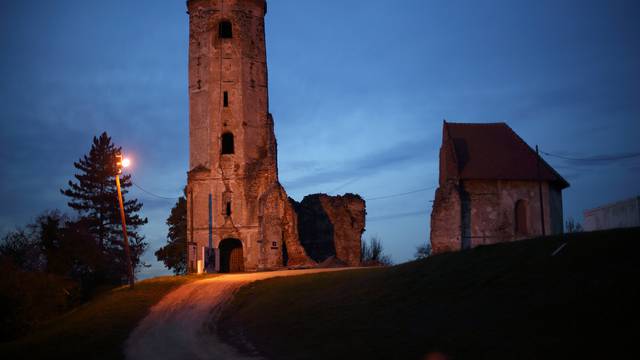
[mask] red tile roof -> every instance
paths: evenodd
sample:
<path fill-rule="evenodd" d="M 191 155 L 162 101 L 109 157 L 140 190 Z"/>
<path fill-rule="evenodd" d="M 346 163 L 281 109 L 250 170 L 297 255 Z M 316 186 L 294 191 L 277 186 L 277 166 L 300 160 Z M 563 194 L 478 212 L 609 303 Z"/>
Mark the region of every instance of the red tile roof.
<path fill-rule="evenodd" d="M 454 161 L 457 165 L 458 179 L 489 179 L 512 180 L 541 180 L 553 182 L 562 188 L 567 188 L 570 184 L 548 164 L 521 138 L 505 123 L 493 123 L 473 124 L 444 122 L 444 129 L 443 136 L 448 137 L 448 141 L 443 140 L 443 144 L 447 143 L 453 146 Z M 538 159 L 540 159 L 540 174 L 538 174 Z"/>

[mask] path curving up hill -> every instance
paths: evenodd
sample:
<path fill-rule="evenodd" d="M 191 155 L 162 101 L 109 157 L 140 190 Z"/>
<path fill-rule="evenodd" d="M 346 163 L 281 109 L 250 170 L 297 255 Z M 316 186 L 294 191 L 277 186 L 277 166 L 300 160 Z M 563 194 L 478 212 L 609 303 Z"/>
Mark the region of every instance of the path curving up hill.
<path fill-rule="evenodd" d="M 216 334 L 215 324 L 223 305 L 229 301 L 238 288 L 254 281 L 275 277 L 293 276 L 323 272 L 345 270 L 344 269 L 324 269 L 290 270 L 257 273 L 229 274 L 197 281 L 182 286 L 168 294 L 157 304 L 151 308 L 150 312 L 132 332 L 125 345 L 125 354 L 127 359 L 135 360 L 140 359 L 256 359 L 259 358 L 240 354 L 235 349 L 219 340 Z"/>

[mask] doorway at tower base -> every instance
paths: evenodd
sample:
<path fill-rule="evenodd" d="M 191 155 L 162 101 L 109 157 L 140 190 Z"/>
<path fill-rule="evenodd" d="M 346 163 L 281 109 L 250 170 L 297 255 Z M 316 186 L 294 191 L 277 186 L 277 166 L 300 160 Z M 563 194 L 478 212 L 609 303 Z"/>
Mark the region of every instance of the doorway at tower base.
<path fill-rule="evenodd" d="M 232 238 L 226 238 L 220 242 L 219 248 L 217 249 L 219 254 L 218 258 L 219 260 L 215 267 L 216 271 L 222 273 L 231 273 L 244 272 L 244 265 L 243 246 L 240 240 Z"/>

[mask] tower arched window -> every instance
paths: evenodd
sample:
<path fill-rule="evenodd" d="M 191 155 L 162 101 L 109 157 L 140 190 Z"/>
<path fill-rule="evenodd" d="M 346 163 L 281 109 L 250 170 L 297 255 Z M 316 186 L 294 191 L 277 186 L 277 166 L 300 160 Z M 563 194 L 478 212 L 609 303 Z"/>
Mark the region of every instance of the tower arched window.
<path fill-rule="evenodd" d="M 230 21 L 221 21 L 219 24 L 219 37 L 222 38 L 232 38 L 232 25 Z"/>
<path fill-rule="evenodd" d="M 528 224 L 528 206 L 526 200 L 518 200 L 515 205 L 515 230 L 516 234 L 521 235 L 525 235 L 529 233 Z"/>
<path fill-rule="evenodd" d="M 221 154 L 234 154 L 234 137 L 232 133 L 228 132 L 222 134 L 221 139 Z"/>

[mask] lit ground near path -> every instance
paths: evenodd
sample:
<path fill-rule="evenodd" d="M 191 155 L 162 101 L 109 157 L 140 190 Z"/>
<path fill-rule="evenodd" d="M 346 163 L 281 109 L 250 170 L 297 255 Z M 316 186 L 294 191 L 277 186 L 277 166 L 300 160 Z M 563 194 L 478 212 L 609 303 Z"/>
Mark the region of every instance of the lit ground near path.
<path fill-rule="evenodd" d="M 257 273 L 230 274 L 197 281 L 180 287 L 167 295 L 151 309 L 149 313 L 130 335 L 125 346 L 126 359 L 258 359 L 255 357 L 248 357 L 240 354 L 232 347 L 223 343 L 217 338 L 215 324 L 223 305 L 230 300 L 236 290 L 242 286 L 254 281 L 275 277 L 293 276 L 323 272 L 346 270 L 342 269 L 325 269 L 291 270 Z"/>

